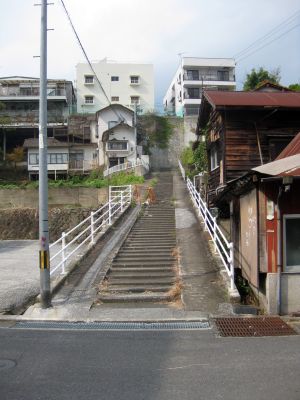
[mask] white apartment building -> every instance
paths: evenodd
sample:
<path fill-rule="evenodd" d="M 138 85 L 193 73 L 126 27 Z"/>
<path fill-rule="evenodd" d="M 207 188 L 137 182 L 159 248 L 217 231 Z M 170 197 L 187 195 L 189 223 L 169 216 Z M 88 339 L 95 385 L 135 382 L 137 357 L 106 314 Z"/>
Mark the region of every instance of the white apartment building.
<path fill-rule="evenodd" d="M 80 113 L 94 113 L 110 104 L 120 104 L 133 109 L 136 104 L 140 113 L 143 113 L 154 110 L 154 72 L 152 64 L 134 64 L 110 62 L 106 59 L 92 63 L 93 68 L 108 98 L 106 98 L 98 83 L 96 78 L 87 63 L 77 63 L 76 70 L 77 102 L 77 111 Z"/>
<path fill-rule="evenodd" d="M 235 75 L 235 61 L 231 58 L 209 58 L 187 57 L 182 57 L 180 64 L 163 100 L 165 113 L 166 112 L 172 115 L 182 116 L 189 116 L 198 115 L 199 107 L 201 102 L 202 90 L 235 90 L 236 86 Z"/>

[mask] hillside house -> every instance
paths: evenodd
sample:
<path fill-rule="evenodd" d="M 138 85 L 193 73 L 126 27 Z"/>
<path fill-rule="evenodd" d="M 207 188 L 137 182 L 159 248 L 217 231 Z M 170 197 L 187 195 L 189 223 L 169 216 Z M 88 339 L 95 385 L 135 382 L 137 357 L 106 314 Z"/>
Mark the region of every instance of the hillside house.
<path fill-rule="evenodd" d="M 231 236 L 234 243 L 235 253 L 235 264 L 240 270 L 242 275 L 249 283 L 269 313 L 278 313 L 287 314 L 300 311 L 300 248 L 299 244 L 300 230 L 300 132 L 274 161 L 255 168 L 242 177 L 228 184 L 226 197 L 231 203 Z"/>
<path fill-rule="evenodd" d="M 203 94 L 196 132 L 199 138 L 202 134 L 206 136 L 209 165 L 208 166 L 208 182 L 207 199 L 210 206 L 217 206 L 225 216 L 229 217 L 229 203 L 223 195 L 229 183 L 249 172 L 251 169 L 274 160 L 300 130 L 300 93 L 294 92 L 230 92 L 208 91 Z"/>

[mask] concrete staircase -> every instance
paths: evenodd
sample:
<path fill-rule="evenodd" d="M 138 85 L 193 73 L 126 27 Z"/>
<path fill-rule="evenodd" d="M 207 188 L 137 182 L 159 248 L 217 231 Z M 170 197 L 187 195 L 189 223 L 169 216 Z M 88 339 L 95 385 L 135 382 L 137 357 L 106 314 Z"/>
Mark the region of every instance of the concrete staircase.
<path fill-rule="evenodd" d="M 175 217 L 175 211 L 170 199 L 172 195 L 172 181 L 170 182 L 171 174 L 164 173 L 155 187 L 157 195 L 157 200 L 154 204 L 146 206 L 114 259 L 108 272 L 101 286 L 98 299 L 103 302 L 148 302 L 171 301 L 178 292 L 178 274 L 176 244 Z"/>

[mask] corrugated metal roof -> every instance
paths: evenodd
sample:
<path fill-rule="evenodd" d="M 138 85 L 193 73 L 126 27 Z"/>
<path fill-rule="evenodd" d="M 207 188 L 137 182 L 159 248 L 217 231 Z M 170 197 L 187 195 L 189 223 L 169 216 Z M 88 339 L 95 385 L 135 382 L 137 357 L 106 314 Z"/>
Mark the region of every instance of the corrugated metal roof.
<path fill-rule="evenodd" d="M 296 154 L 291 156 L 280 159 L 252 169 L 253 171 L 268 175 L 275 176 L 300 176 L 300 154 Z"/>
<path fill-rule="evenodd" d="M 211 105 L 216 108 L 224 106 L 246 107 L 277 107 L 296 108 L 300 108 L 300 92 L 247 92 L 215 91 L 205 91 L 204 96 Z"/>
<path fill-rule="evenodd" d="M 300 154 L 300 131 L 294 138 L 287 146 L 278 156 L 276 159 L 277 160 L 285 158 L 293 155 Z"/>

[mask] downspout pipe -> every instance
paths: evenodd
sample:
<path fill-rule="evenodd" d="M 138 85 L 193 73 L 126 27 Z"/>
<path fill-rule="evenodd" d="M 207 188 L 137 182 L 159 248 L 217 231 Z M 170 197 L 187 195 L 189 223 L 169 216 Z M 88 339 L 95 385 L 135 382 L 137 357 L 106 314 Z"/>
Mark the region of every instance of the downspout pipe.
<path fill-rule="evenodd" d="M 279 202 L 283 192 L 283 187 L 281 186 L 280 185 L 277 200 L 277 314 L 281 316 L 281 285 L 282 263 L 281 242 L 281 215 L 280 206 Z"/>

